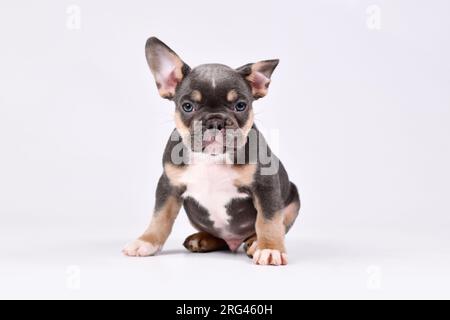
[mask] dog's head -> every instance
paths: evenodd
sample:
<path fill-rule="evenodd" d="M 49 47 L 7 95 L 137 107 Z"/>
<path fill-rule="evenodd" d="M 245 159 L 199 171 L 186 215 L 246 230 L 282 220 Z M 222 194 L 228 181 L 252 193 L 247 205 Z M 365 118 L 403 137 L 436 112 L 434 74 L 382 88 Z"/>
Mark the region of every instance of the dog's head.
<path fill-rule="evenodd" d="M 175 119 L 177 129 L 186 145 L 188 143 L 193 150 L 213 154 L 224 153 L 228 151 L 233 151 L 245 145 L 248 134 L 253 126 L 254 117 L 252 105 L 253 101 L 263 97 L 267 94 L 271 76 L 280 60 L 270 60 L 246 65 L 236 69 L 218 64 L 212 64 L 202 65 L 192 69 L 172 50 L 158 39 L 153 37 L 146 42 L 146 56 L 160 95 L 164 98 L 174 101 L 176 106 Z"/>

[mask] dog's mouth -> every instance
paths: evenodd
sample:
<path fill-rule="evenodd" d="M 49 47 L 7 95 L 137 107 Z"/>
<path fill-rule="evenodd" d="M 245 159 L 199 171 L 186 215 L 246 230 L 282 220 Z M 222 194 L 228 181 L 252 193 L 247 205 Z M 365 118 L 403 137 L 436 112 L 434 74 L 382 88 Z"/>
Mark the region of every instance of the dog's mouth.
<path fill-rule="evenodd" d="M 204 131 L 202 139 L 202 152 L 207 154 L 216 155 L 226 153 L 227 149 L 229 147 L 229 141 L 230 137 L 227 135 L 226 130 L 211 129 Z"/>
<path fill-rule="evenodd" d="M 241 130 L 237 129 L 209 129 L 195 132 L 191 134 L 191 147 L 194 152 L 201 152 L 207 154 L 213 155 L 217 155 L 226 153 L 233 152 L 239 147 L 241 139 Z"/>

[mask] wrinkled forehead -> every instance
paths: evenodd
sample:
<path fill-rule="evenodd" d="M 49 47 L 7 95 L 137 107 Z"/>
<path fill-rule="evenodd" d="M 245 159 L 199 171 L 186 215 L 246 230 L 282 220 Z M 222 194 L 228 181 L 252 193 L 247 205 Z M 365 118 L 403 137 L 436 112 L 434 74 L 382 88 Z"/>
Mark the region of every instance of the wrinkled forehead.
<path fill-rule="evenodd" d="M 183 99 L 191 95 L 193 91 L 199 92 L 203 103 L 206 103 L 229 98 L 230 92 L 235 92 L 237 95 L 246 97 L 248 100 L 252 97 L 250 88 L 242 76 L 236 71 L 228 66 L 216 64 L 211 64 L 207 65 L 202 65 L 192 70 L 182 83 L 177 93 L 177 99 Z"/>

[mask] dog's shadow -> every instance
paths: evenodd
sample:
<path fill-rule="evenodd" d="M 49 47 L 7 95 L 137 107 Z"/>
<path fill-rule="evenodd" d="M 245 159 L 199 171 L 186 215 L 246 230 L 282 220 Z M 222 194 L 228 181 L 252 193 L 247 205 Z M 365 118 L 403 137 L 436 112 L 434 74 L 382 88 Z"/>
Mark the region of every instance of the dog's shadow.
<path fill-rule="evenodd" d="M 357 246 L 351 246 L 344 244 L 333 243 L 322 240 L 310 239 L 291 239 L 287 246 L 290 264 L 299 262 L 308 263 L 315 263 L 321 261 L 345 261 L 351 259 L 363 258 L 364 254 Z M 235 253 L 226 250 L 208 253 L 193 253 L 183 248 L 163 250 L 158 256 L 166 257 L 176 255 L 206 257 L 217 256 L 218 259 L 236 259 L 236 257 L 244 257 L 250 261 L 242 247 Z"/>
<path fill-rule="evenodd" d="M 158 256 L 170 256 L 177 255 L 194 254 L 185 249 L 166 249 L 168 250 L 164 250 L 159 253 Z"/>
<path fill-rule="evenodd" d="M 363 259 L 367 259 L 368 255 L 373 258 L 377 256 L 377 250 L 373 248 L 362 248 L 356 244 L 338 243 L 321 239 L 295 238 L 287 240 L 287 248 L 289 260 L 289 264 L 306 263 L 324 263 Z M 66 255 L 82 255 L 88 252 L 103 252 L 103 255 L 95 255 L 99 257 L 112 256 L 119 256 L 121 253 L 121 241 L 90 241 L 88 242 L 80 242 L 67 244 L 64 246 Z M 223 259 L 236 261 L 236 260 L 244 259 L 250 262 L 252 260 L 247 257 L 242 246 L 236 253 L 229 251 L 220 251 L 208 253 L 193 253 L 184 248 L 180 244 L 180 248 L 170 248 L 162 250 L 158 255 L 161 259 L 177 256 L 205 259 Z M 58 252 L 61 248 L 47 248 L 53 252 Z"/>

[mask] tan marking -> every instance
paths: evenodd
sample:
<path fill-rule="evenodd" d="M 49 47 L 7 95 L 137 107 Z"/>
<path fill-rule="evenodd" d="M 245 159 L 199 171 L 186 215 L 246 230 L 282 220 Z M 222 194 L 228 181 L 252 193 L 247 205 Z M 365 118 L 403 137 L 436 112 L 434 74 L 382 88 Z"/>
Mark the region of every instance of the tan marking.
<path fill-rule="evenodd" d="M 298 202 L 294 202 L 290 204 L 284 209 L 284 224 L 286 228 L 286 232 L 291 228 L 295 221 L 299 213 L 300 208 L 300 204 Z"/>
<path fill-rule="evenodd" d="M 167 99 L 173 99 L 174 95 L 174 91 L 163 88 L 159 85 L 157 86 L 159 87 L 158 91 L 161 97 Z"/>
<path fill-rule="evenodd" d="M 239 131 L 238 138 L 238 147 L 242 147 L 246 144 L 248 135 L 253 127 L 254 123 L 254 114 L 253 110 L 250 110 L 248 116 L 247 122 L 244 125 Z"/>
<path fill-rule="evenodd" d="M 223 250 L 228 248 L 226 242 L 222 239 L 217 238 L 205 232 L 199 232 L 188 237 L 183 244 L 185 248 L 192 252 L 209 252 Z"/>
<path fill-rule="evenodd" d="M 190 130 L 183 122 L 179 111 L 176 111 L 174 116 L 175 124 L 177 130 L 184 140 L 185 139 L 189 139 L 190 135 Z"/>
<path fill-rule="evenodd" d="M 182 175 L 185 173 L 185 167 L 178 166 L 172 165 L 174 164 L 166 163 L 164 167 L 165 173 L 169 179 L 170 182 L 173 186 L 178 187 L 182 187 L 183 185 L 181 182 Z"/>
<path fill-rule="evenodd" d="M 195 90 L 191 93 L 191 97 L 192 101 L 193 101 L 198 103 L 202 101 L 202 95 L 200 91 L 196 90 Z"/>
<path fill-rule="evenodd" d="M 262 250 L 267 249 L 277 250 L 283 253 L 286 252 L 284 244 L 285 233 L 286 229 L 284 223 L 284 216 L 282 212 L 278 212 L 270 219 L 265 219 L 263 212 L 260 202 L 256 197 L 254 201 L 257 210 L 256 229 L 258 245 L 258 249 Z"/>
<path fill-rule="evenodd" d="M 242 130 L 244 133 L 244 135 L 246 138 L 249 132 L 252 128 L 254 124 L 254 114 L 253 110 L 250 110 L 249 112 L 248 119 L 245 125 L 243 126 Z"/>
<path fill-rule="evenodd" d="M 253 257 L 255 253 L 257 249 L 258 251 L 258 244 L 256 240 L 248 247 L 248 248 L 246 252 L 246 253 L 249 257 L 253 258 Z"/>
<path fill-rule="evenodd" d="M 156 246 L 162 246 L 166 241 L 168 237 L 171 232 L 174 222 L 180 210 L 181 206 L 181 201 L 173 196 L 170 196 L 167 200 L 163 207 L 155 213 L 149 226 L 145 233 L 138 239 L 150 243 Z"/>
<path fill-rule="evenodd" d="M 256 172 L 257 168 L 257 164 L 248 164 L 246 165 L 237 165 L 233 166 L 233 169 L 237 172 L 239 176 L 235 181 L 235 186 L 238 187 L 245 187 L 250 186 L 253 184 L 254 180 L 254 176 Z"/>
<path fill-rule="evenodd" d="M 228 92 L 227 97 L 228 102 L 233 102 L 237 100 L 238 98 L 238 94 L 236 90 L 233 89 Z"/>

